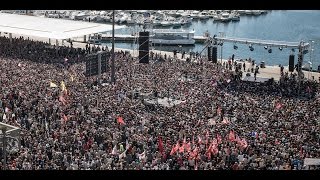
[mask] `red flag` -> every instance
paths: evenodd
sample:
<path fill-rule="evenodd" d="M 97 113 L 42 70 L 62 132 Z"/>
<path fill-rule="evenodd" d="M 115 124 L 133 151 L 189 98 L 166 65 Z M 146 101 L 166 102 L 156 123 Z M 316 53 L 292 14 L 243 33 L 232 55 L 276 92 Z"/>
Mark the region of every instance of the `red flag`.
<path fill-rule="evenodd" d="M 161 138 L 159 135 L 158 140 L 158 145 L 160 153 L 163 155 L 164 150 L 163 145 L 163 143 Z"/>
<path fill-rule="evenodd" d="M 217 114 L 220 115 L 222 110 L 221 107 L 218 107 L 217 110 Z"/>
<path fill-rule="evenodd" d="M 211 160 L 211 149 L 212 145 L 211 143 L 206 152 L 206 154 L 209 160 Z"/>
<path fill-rule="evenodd" d="M 275 145 L 279 145 L 280 143 L 277 138 L 276 140 L 275 138 Z"/>
<path fill-rule="evenodd" d="M 276 105 L 276 109 L 281 109 L 282 105 L 279 101 Z"/>
<path fill-rule="evenodd" d="M 178 141 L 176 145 L 172 147 L 172 151 L 171 149 L 170 155 L 173 155 L 178 149 L 179 151 L 180 146 Z"/>
<path fill-rule="evenodd" d="M 222 143 L 222 139 L 221 135 L 217 134 L 217 143 L 220 144 Z"/>
<path fill-rule="evenodd" d="M 190 142 L 186 144 L 185 147 L 186 150 L 189 154 L 191 151 L 191 146 Z"/>
<path fill-rule="evenodd" d="M 120 124 L 125 125 L 125 123 L 122 117 L 119 116 L 117 119 L 117 122 Z"/>
<path fill-rule="evenodd" d="M 66 105 L 67 101 L 65 99 L 61 94 L 59 97 L 59 101 L 62 102 L 63 105 Z"/>
<path fill-rule="evenodd" d="M 217 145 L 215 145 L 213 144 L 211 148 L 211 153 L 214 155 L 218 154 L 219 151 Z"/>
<path fill-rule="evenodd" d="M 63 116 L 64 121 L 68 121 L 68 118 L 64 113 Z"/>
<path fill-rule="evenodd" d="M 182 153 L 184 152 L 184 145 L 183 145 L 179 147 L 179 152 Z"/>
<path fill-rule="evenodd" d="M 241 141 L 241 145 L 243 149 L 244 148 L 245 149 L 248 145 L 246 140 L 245 139 L 244 137 Z"/>
<path fill-rule="evenodd" d="M 300 157 L 303 158 L 304 156 L 304 154 L 302 146 L 301 145 L 300 152 Z"/>
<path fill-rule="evenodd" d="M 175 146 L 173 146 L 170 153 L 171 157 L 176 151 L 175 150 Z"/>
<path fill-rule="evenodd" d="M 63 113 L 61 115 L 61 121 L 62 119 L 61 123 L 66 123 L 68 121 L 68 117 Z"/>
<path fill-rule="evenodd" d="M 226 118 L 224 116 L 222 123 L 223 124 L 229 124 L 231 122 Z"/>
<path fill-rule="evenodd" d="M 233 130 L 231 130 L 229 134 L 229 139 L 231 142 L 235 141 L 235 134 Z"/>

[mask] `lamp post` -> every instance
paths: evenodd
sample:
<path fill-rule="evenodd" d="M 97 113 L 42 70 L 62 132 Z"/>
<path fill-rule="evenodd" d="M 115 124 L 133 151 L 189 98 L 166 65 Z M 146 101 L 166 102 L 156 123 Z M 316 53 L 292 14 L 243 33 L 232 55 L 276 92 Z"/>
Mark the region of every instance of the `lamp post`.
<path fill-rule="evenodd" d="M 312 40 L 311 39 L 311 43 L 310 47 L 311 45 L 310 50 L 311 48 L 310 56 L 311 66 L 311 70 L 313 70 L 313 62 L 314 56 L 313 58 L 314 48 L 314 42 L 316 41 Z"/>
<path fill-rule="evenodd" d="M 112 58 L 111 65 L 111 83 L 114 83 L 114 85 L 116 81 L 115 78 L 115 60 L 114 41 L 115 41 L 114 34 L 115 18 L 115 10 L 113 10 L 113 16 L 112 21 L 113 19 L 112 26 L 112 53 L 111 51 L 112 55 L 111 53 Z"/>
<path fill-rule="evenodd" d="M 182 45 L 177 46 L 180 48 L 181 58 L 182 61 Z"/>
<path fill-rule="evenodd" d="M 222 61 L 223 55 L 222 56 L 223 50 L 223 42 L 224 41 L 220 40 L 220 55 L 221 63 L 222 65 Z M 225 36 L 224 32 L 219 32 L 220 39 L 221 38 L 223 38 Z"/>

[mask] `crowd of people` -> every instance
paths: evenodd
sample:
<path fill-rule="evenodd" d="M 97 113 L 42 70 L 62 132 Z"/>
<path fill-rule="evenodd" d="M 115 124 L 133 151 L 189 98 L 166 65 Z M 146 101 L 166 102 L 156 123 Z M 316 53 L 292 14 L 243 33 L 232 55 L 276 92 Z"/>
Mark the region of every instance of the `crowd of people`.
<path fill-rule="evenodd" d="M 319 167 L 306 167 L 303 163 L 304 158 L 320 158 L 320 142 L 319 129 L 320 103 L 317 91 L 317 82 L 307 86 L 313 95 L 306 99 L 289 96 L 278 87 L 292 91 L 297 87 L 289 86 L 293 78 L 285 77 L 283 82 L 269 86 L 256 83 L 246 83 L 232 78 L 234 68 L 227 68 L 221 64 L 214 64 L 203 59 L 196 62 L 188 62 L 170 59 L 160 63 L 140 64 L 128 54 L 120 51 L 115 54 L 116 83 L 103 83 L 102 85 L 88 86 L 96 77 L 84 77 L 85 64 L 81 59 L 86 50 L 82 49 L 67 57 L 76 59 L 68 69 L 55 66 L 65 54 L 48 53 L 44 48 L 47 44 L 35 41 L 15 39 L 10 44 L 7 38 L 0 37 L 0 121 L 21 128 L 21 142 L 19 150 L 8 150 L 6 170 L 39 170 L 43 169 L 74 170 L 245 170 L 286 170 L 315 169 Z M 156 105 L 153 109 L 147 108 L 143 100 L 131 95 L 138 90 L 142 92 L 155 92 L 156 96 L 182 100 L 181 104 L 170 107 Z M 0 169 L 4 169 L 3 150 L 0 150 L 1 160 Z M 103 75 L 102 79 L 110 79 L 110 71 Z M 193 77 L 190 81 L 182 80 L 182 76 Z"/>

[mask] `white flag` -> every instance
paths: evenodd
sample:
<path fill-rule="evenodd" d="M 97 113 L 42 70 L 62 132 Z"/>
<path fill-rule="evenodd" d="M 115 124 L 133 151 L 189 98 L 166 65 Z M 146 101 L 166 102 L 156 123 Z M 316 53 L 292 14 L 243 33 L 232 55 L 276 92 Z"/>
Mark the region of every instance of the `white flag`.
<path fill-rule="evenodd" d="M 116 144 L 113 149 L 111 153 L 113 155 L 119 154 L 118 153 L 117 148 L 117 144 Z"/>

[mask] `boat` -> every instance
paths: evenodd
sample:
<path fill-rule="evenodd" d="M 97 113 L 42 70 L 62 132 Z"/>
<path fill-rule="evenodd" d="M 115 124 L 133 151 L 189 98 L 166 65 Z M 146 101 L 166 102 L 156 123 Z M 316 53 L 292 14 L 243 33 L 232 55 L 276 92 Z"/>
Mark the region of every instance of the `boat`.
<path fill-rule="evenodd" d="M 231 20 L 232 21 L 240 21 L 240 15 L 238 13 L 234 12 L 230 14 L 229 17 Z"/>
<path fill-rule="evenodd" d="M 208 13 L 203 11 L 204 12 L 200 12 L 198 16 L 200 20 L 206 20 L 210 18 L 210 17 Z"/>
<path fill-rule="evenodd" d="M 245 10 L 245 14 L 248 15 L 253 15 L 253 14 L 252 10 Z"/>
<path fill-rule="evenodd" d="M 261 15 L 261 11 L 259 10 L 252 10 L 252 14 L 255 15 Z"/>
<path fill-rule="evenodd" d="M 223 22 L 227 22 L 231 21 L 230 14 L 226 12 L 223 12 L 223 14 L 222 12 L 219 20 Z"/>
<path fill-rule="evenodd" d="M 150 36 L 150 40 L 153 45 L 194 45 L 195 43 L 194 37 L 194 33 L 193 29 L 192 31 L 180 29 L 153 29 L 152 33 Z"/>

